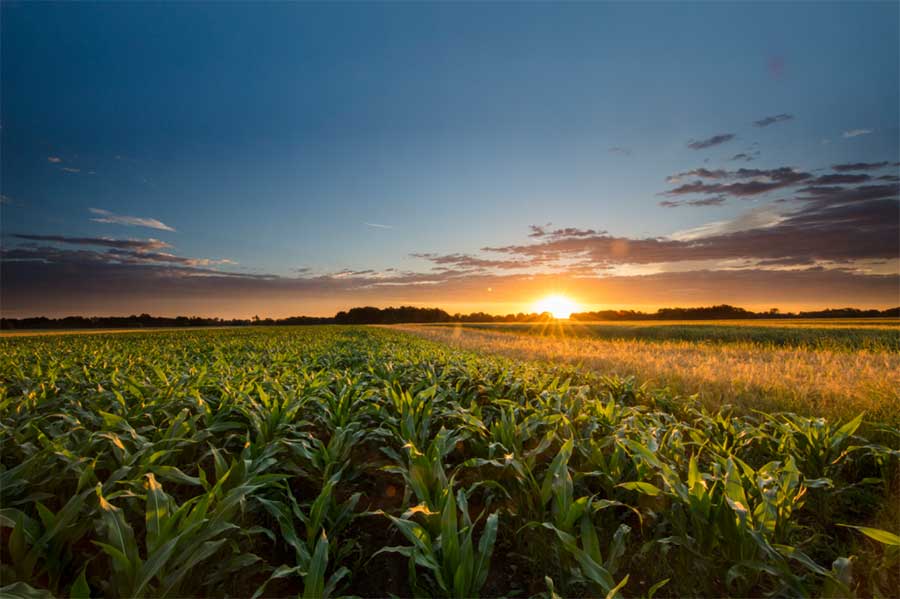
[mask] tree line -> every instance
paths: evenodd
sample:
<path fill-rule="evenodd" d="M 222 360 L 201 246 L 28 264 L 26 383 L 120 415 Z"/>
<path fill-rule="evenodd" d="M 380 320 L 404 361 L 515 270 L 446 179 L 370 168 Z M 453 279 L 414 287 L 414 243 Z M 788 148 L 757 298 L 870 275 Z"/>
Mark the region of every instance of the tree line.
<path fill-rule="evenodd" d="M 159 328 L 238 326 L 265 326 L 346 324 L 454 323 L 487 323 L 546 322 L 554 319 L 550 313 L 512 313 L 504 315 L 494 315 L 481 312 L 451 314 L 441 309 L 401 306 L 384 308 L 370 307 L 356 307 L 329 317 L 296 316 L 279 319 L 253 317 L 249 319 L 230 319 L 180 316 L 174 317 L 158 317 L 145 314 L 120 317 L 94 317 L 72 316 L 61 318 L 34 317 L 18 319 L 0 318 L 0 330 L 58 329 Z M 853 308 L 828 309 L 819 311 L 782 312 L 775 308 L 764 312 L 756 312 L 724 304 L 715 306 L 687 308 L 662 308 L 653 313 L 631 310 L 613 310 L 573 313 L 570 318 L 577 321 L 682 320 L 766 319 L 779 318 L 866 318 L 879 317 L 900 318 L 900 307 L 883 310 L 864 310 Z"/>

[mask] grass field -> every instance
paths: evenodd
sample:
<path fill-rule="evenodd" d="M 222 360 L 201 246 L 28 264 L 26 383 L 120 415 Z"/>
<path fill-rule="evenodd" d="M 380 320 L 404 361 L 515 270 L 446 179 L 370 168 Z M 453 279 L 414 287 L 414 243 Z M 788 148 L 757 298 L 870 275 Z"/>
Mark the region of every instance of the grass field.
<path fill-rule="evenodd" d="M 0 338 L 0 594 L 13 596 L 126 597 L 243 596 L 615 596 L 890 596 L 899 586 L 900 431 L 870 417 L 824 418 L 703 408 L 682 397 L 589 369 L 523 361 L 453 348 L 396 330 L 329 326 Z M 561 343 L 553 338 L 464 330 L 461 337 L 491 335 L 517 342 Z M 454 329 L 420 329 L 431 337 Z M 833 355 L 852 356 L 869 350 L 843 350 Z"/>
<path fill-rule="evenodd" d="M 864 410 L 872 420 L 900 424 L 900 327 L 896 321 L 804 321 L 751 321 L 703 323 L 554 323 L 547 325 L 494 324 L 422 326 L 405 326 L 404 330 L 467 350 L 489 352 L 515 358 L 570 364 L 599 373 L 635 377 L 640 381 L 684 395 L 696 394 L 706 407 L 715 408 L 728 403 L 745 412 L 755 410 L 786 410 L 835 418 L 849 418 Z"/>

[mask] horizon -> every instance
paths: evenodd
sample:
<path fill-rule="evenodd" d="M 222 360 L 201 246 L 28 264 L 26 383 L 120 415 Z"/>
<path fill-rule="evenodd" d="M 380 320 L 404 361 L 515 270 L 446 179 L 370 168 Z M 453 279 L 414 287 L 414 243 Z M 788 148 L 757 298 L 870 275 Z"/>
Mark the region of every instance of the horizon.
<path fill-rule="evenodd" d="M 0 100 L 0 317 L 203 313 L 205 318 L 326 317 L 358 305 L 435 307 L 454 313 L 524 314 L 554 295 L 585 311 L 733 305 L 750 310 L 814 311 L 841 306 L 883 310 L 900 304 L 900 5 L 894 2 L 805 4 L 289 4 L 208 3 L 68 4 L 5 2 L 0 5 L 2 96 Z"/>
<path fill-rule="evenodd" d="M 307 318 L 328 319 L 353 310 L 374 308 L 380 310 L 398 310 L 406 308 L 443 311 L 450 316 L 470 316 L 474 314 L 484 314 L 491 317 L 500 317 L 520 315 L 531 316 L 551 313 L 552 310 L 515 312 L 486 312 L 482 311 L 462 312 L 447 310 L 439 306 L 431 305 L 415 306 L 398 304 L 385 306 L 358 305 L 345 308 L 330 314 L 294 314 L 276 317 L 258 314 L 243 316 L 225 317 L 193 313 L 171 314 L 130 313 L 112 314 L 71 314 L 56 316 L 37 315 L 14 317 L 3 316 L 3 320 L 27 320 L 38 319 L 59 320 L 67 318 L 97 319 L 112 318 L 116 319 L 148 316 L 152 318 L 167 319 L 176 318 L 234 320 L 252 320 L 258 317 L 261 320 L 281 320 L 293 318 Z M 764 310 L 757 310 L 729 304 L 713 304 L 701 306 L 665 306 L 649 310 L 639 310 L 631 308 L 608 308 L 600 310 L 578 310 L 571 312 L 570 316 L 560 317 L 554 315 L 554 320 L 569 320 L 572 315 L 604 312 L 637 313 L 652 316 L 663 310 L 694 310 L 726 307 L 744 310 L 757 315 L 771 314 L 778 317 L 810 312 L 856 310 L 860 311 L 873 310 L 883 312 L 900 309 L 900 305 L 893 305 L 870 308 L 862 308 L 854 306 L 834 306 L 820 309 L 791 311 L 772 306 Z"/>

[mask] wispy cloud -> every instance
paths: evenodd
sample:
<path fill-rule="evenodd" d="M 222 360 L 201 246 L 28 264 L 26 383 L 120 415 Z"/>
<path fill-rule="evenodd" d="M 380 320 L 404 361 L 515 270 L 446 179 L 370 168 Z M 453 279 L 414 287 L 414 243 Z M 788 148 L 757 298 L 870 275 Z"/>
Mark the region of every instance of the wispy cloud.
<path fill-rule="evenodd" d="M 616 153 L 628 156 L 632 155 L 632 151 L 630 148 L 618 146 L 616 146 L 609 148 L 609 153 Z"/>
<path fill-rule="evenodd" d="M 749 162 L 754 160 L 761 154 L 758 150 L 756 151 L 751 151 L 739 153 L 732 156 L 728 161 L 742 161 Z"/>
<path fill-rule="evenodd" d="M 704 206 L 718 206 L 724 204 L 726 200 L 726 198 L 720 195 L 719 197 L 703 198 L 684 201 L 685 200 L 663 200 L 658 204 L 663 207 L 673 208 L 683 206 L 701 207 Z"/>
<path fill-rule="evenodd" d="M 842 135 L 844 138 L 852 138 L 873 133 L 875 130 L 867 129 L 851 129 L 853 130 L 844 131 Z"/>
<path fill-rule="evenodd" d="M 59 235 L 13 234 L 12 237 L 28 241 L 38 241 L 60 243 L 70 245 L 95 246 L 142 251 L 154 251 L 172 247 L 168 243 L 154 238 L 144 239 L 115 239 L 103 237 L 98 238 L 86 237 L 74 237 Z"/>
<path fill-rule="evenodd" d="M 736 137 L 734 133 L 726 133 L 724 134 L 719 134 L 703 140 L 691 140 L 687 143 L 687 147 L 694 150 L 698 150 L 705 149 L 726 143 L 732 140 Z"/>
<path fill-rule="evenodd" d="M 859 162 L 855 163 L 837 164 L 831 166 L 832 170 L 840 172 L 867 170 L 875 170 L 886 167 L 890 164 L 887 160 L 882 162 L 872 163 L 867 163 Z M 894 163 L 893 166 L 900 166 L 900 163 Z"/>
<path fill-rule="evenodd" d="M 90 219 L 95 222 L 110 224 L 117 224 L 127 226 L 136 226 L 174 232 L 175 229 L 158 220 L 153 218 L 119 215 L 104 209 L 90 208 L 89 211 L 98 217 Z"/>
<path fill-rule="evenodd" d="M 81 172 L 81 169 L 70 167 L 61 167 L 60 171 L 61 170 L 65 172 L 72 173 L 77 173 Z"/>
<path fill-rule="evenodd" d="M 62 162 L 62 158 L 55 156 L 48 156 L 47 158 L 48 162 L 53 163 L 58 163 Z"/>
<path fill-rule="evenodd" d="M 782 114 L 768 116 L 756 121 L 752 124 L 756 127 L 761 128 L 767 127 L 773 124 L 790 120 L 791 120 L 795 117 L 791 114 Z"/>
<path fill-rule="evenodd" d="M 391 225 L 376 223 L 365 222 L 364 225 L 368 227 L 382 229 L 394 229 L 393 225 Z"/>

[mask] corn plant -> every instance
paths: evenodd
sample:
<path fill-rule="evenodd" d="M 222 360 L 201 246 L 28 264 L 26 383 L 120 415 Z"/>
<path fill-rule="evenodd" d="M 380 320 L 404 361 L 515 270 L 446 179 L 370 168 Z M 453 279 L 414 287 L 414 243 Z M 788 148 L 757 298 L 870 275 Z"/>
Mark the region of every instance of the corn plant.
<path fill-rule="evenodd" d="M 410 519 L 387 516 L 412 545 L 408 546 L 383 547 L 377 553 L 397 553 L 408 558 L 410 586 L 418 592 L 460 598 L 477 597 L 490 572 L 490 562 L 496 539 L 499 519 L 496 513 L 487 516 L 477 547 L 474 540 L 474 530 L 477 523 L 470 518 L 466 494 L 461 489 L 455 496 L 451 485 L 446 494 L 440 512 L 440 526 L 438 535 L 433 535 L 424 527 Z M 429 574 L 430 584 L 422 585 L 417 568 L 422 568 Z"/>

